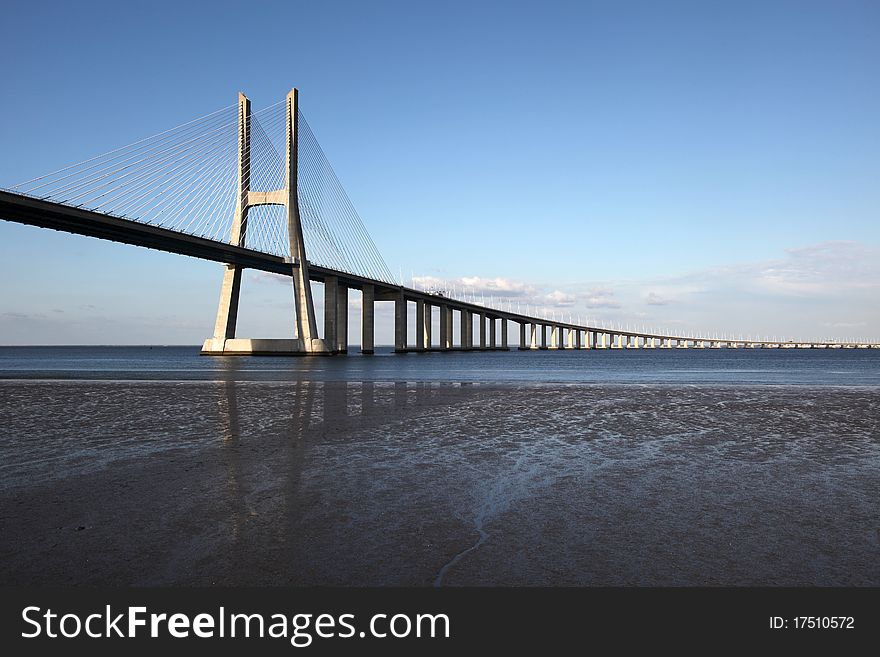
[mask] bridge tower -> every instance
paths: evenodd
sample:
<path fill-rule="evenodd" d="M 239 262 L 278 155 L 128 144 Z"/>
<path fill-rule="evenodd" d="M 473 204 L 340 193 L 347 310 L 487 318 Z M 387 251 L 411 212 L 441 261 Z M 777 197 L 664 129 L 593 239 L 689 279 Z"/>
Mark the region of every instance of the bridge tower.
<path fill-rule="evenodd" d="M 239 92 L 238 111 L 238 193 L 230 240 L 231 244 L 244 247 L 246 243 L 249 208 L 261 205 L 278 205 L 286 207 L 297 331 L 297 337 L 290 339 L 236 339 L 236 328 L 243 266 L 232 264 L 226 264 L 213 336 L 205 341 L 201 354 L 206 355 L 284 354 L 332 354 L 337 345 L 327 345 L 318 335 L 298 199 L 298 136 L 297 127 L 298 105 L 298 90 L 294 87 L 286 97 L 285 124 L 286 146 L 284 188 L 270 191 L 254 191 L 250 189 L 251 101 L 243 94 Z"/>

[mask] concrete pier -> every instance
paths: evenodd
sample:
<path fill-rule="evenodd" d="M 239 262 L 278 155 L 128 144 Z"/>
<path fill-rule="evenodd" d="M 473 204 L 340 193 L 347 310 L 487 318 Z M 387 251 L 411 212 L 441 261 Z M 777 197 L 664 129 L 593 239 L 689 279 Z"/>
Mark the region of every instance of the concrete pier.
<path fill-rule="evenodd" d="M 424 347 L 429 350 L 433 348 L 433 338 L 432 334 L 433 330 L 433 305 L 429 303 L 425 302 L 423 322 L 419 328 L 421 330 L 423 337 Z"/>
<path fill-rule="evenodd" d="M 415 325 L 416 341 L 416 351 L 423 351 L 426 349 L 425 330 L 425 309 L 426 303 L 422 300 L 416 300 L 416 321 Z M 430 306 L 428 306 L 428 312 L 430 312 Z M 431 343 L 427 343 L 428 348 Z"/>
<path fill-rule="evenodd" d="M 242 268 L 235 265 L 226 265 L 222 282 L 213 339 L 216 341 L 234 338 L 236 329 L 240 292 Z M 220 351 L 223 348 L 221 344 Z"/>
<path fill-rule="evenodd" d="M 337 291 L 337 322 L 336 331 L 337 337 L 336 348 L 336 352 L 340 354 L 346 354 L 348 350 L 348 287 L 345 285 L 339 285 Z"/>
<path fill-rule="evenodd" d="M 440 348 L 443 350 L 448 350 L 452 348 L 452 333 L 451 329 L 452 323 L 452 313 L 448 305 L 444 303 L 440 305 L 440 317 L 439 330 L 440 334 L 439 338 L 440 342 Z"/>
<path fill-rule="evenodd" d="M 468 322 L 468 311 L 462 309 L 459 314 L 459 348 L 463 350 L 467 350 L 470 340 L 470 336 Z"/>
<path fill-rule="evenodd" d="M 399 293 L 394 299 L 395 309 L 395 319 L 394 323 L 395 337 L 395 352 L 406 352 L 407 342 L 407 304 L 403 293 Z"/>
<path fill-rule="evenodd" d="M 327 345 L 333 345 L 334 351 L 338 341 L 337 331 L 338 319 L 337 315 L 338 311 L 338 279 L 334 276 L 327 276 L 324 281 L 324 340 Z"/>
<path fill-rule="evenodd" d="M 369 355 L 374 353 L 374 321 L 375 299 L 375 290 L 373 285 L 364 285 L 362 288 L 362 322 L 361 353 Z"/>

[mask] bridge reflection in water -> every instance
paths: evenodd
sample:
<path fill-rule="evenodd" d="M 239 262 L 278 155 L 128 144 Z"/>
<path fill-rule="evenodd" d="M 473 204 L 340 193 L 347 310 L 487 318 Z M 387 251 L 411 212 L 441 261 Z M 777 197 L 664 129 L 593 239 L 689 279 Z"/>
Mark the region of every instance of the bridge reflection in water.
<path fill-rule="evenodd" d="M 223 509 L 221 523 L 227 536 L 217 539 L 228 544 L 224 552 L 232 581 L 250 582 L 260 568 L 267 569 L 257 579 L 264 583 L 431 584 L 445 560 L 443 545 L 470 544 L 467 527 L 461 527 L 460 513 L 448 507 L 441 518 L 436 517 L 436 495 L 447 497 L 445 485 L 436 481 L 436 463 L 422 469 L 419 463 L 426 455 L 418 447 L 428 448 L 424 435 L 411 424 L 424 413 L 435 420 L 451 413 L 450 407 L 467 401 L 478 384 L 467 383 L 303 381 L 275 383 L 236 381 L 233 368 L 228 379 L 217 382 L 218 457 L 225 474 L 216 502 Z M 376 564 L 397 560 L 408 562 L 375 571 Z M 288 580 L 278 579 L 279 560 L 283 570 L 297 573 Z"/>

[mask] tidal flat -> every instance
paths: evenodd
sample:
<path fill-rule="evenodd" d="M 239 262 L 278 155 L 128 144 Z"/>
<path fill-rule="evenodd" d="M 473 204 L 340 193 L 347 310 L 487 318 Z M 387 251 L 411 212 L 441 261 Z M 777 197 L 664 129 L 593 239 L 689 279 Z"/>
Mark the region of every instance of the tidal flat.
<path fill-rule="evenodd" d="M 0 380 L 0 585 L 157 585 L 528 586 L 673 585 L 880 586 L 880 389 L 875 386 L 701 385 L 380 381 L 18 380 Z"/>

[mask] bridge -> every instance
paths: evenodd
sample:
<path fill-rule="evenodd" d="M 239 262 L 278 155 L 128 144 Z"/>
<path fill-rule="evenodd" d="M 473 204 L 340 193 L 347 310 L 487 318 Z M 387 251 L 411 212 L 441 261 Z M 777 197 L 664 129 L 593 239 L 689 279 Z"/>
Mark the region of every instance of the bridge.
<path fill-rule="evenodd" d="M 867 342 L 773 341 L 631 331 L 559 321 L 453 298 L 446 293 L 414 289 L 396 282 L 350 201 L 300 109 L 296 88 L 282 102 L 253 113 L 249 98 L 239 93 L 238 103 L 140 141 L 0 191 L 0 219 L 220 262 L 224 267 L 214 331 L 201 348 L 204 355 L 324 355 L 348 353 L 349 289 L 361 290 L 361 353 L 375 353 L 375 302 L 393 301 L 396 353 L 438 351 L 509 350 L 509 324 L 518 325 L 518 349 L 635 349 L 736 348 L 853 349 L 880 348 L 880 344 Z M 253 269 L 292 277 L 294 316 L 288 339 L 237 338 L 236 329 L 243 269 Z M 310 282 L 324 283 L 323 333 L 319 333 Z M 415 335 L 408 331 L 409 304 L 415 304 Z M 435 317 L 440 331 L 434 335 Z"/>

